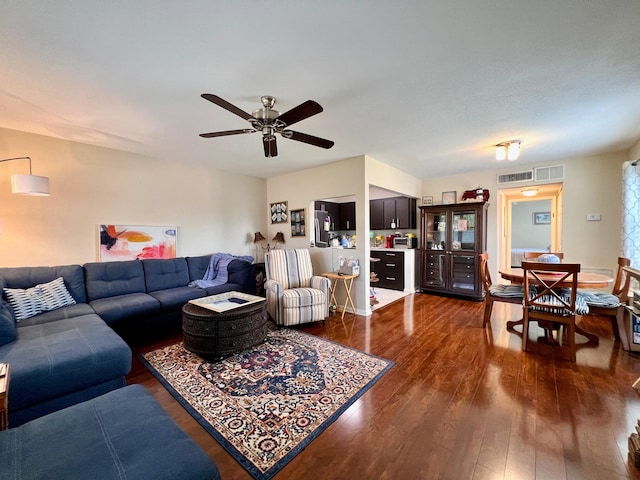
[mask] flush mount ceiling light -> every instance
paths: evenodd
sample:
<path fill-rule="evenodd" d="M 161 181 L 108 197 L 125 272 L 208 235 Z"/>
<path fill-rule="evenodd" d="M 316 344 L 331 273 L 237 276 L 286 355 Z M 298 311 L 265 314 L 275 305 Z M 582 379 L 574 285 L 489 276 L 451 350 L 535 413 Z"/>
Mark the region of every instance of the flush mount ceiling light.
<path fill-rule="evenodd" d="M 519 158 L 521 140 L 514 140 L 512 141 L 506 142 L 496 145 L 496 160 L 501 161 L 506 159 L 511 160 L 515 160 Z"/>
<path fill-rule="evenodd" d="M 522 190 L 521 193 L 523 196 L 530 197 L 537 195 L 538 191 L 538 189 L 524 189 L 526 190 Z"/>
<path fill-rule="evenodd" d="M 49 183 L 49 178 L 47 177 L 32 175 L 31 162 L 31 157 L 14 157 L 0 160 L 0 163 L 15 160 L 29 160 L 29 174 L 13 174 L 11 179 L 12 183 L 12 193 L 16 194 L 36 196 L 50 196 Z"/>

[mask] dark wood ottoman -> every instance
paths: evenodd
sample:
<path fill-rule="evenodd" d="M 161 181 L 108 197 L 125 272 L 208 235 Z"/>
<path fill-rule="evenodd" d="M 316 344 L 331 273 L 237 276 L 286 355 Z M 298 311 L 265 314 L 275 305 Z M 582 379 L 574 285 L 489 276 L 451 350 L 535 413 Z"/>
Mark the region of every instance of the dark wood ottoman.
<path fill-rule="evenodd" d="M 263 297 L 260 301 L 226 311 L 218 312 L 189 302 L 182 307 L 184 347 L 188 350 L 207 360 L 219 359 L 242 351 L 264 341 L 268 330 L 268 316 L 266 308 L 266 301 Z"/>

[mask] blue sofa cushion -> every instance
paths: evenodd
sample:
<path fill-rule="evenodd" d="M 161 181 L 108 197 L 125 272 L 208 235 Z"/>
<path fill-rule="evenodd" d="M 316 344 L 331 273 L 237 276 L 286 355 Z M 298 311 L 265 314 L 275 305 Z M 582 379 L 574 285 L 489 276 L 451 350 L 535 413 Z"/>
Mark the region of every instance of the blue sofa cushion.
<path fill-rule="evenodd" d="M 189 273 L 189 281 L 198 280 L 202 279 L 209 265 L 212 255 L 201 255 L 203 256 L 186 257 L 187 264 Z"/>
<path fill-rule="evenodd" d="M 16 329 L 16 324 L 8 303 L 1 299 L 0 300 L 0 346 L 11 342 L 15 340 L 17 336 Z"/>
<path fill-rule="evenodd" d="M 0 286 L 4 288 L 25 289 L 30 288 L 38 284 L 42 284 L 53 281 L 58 277 L 63 277 L 66 288 L 77 303 L 86 303 L 86 299 L 84 275 L 83 267 L 79 265 L 67 265 L 63 266 L 43 267 L 30 267 L 0 268 Z"/>
<path fill-rule="evenodd" d="M 20 321 L 20 327 L 25 326 L 51 322 L 66 318 L 71 318 L 95 313 L 93 309 L 86 303 L 80 303 L 71 305 L 47 312 L 44 312 L 38 315 Z"/>
<path fill-rule="evenodd" d="M 118 479 L 157 480 L 170 479 L 219 480 L 220 476 L 216 466 L 206 453 L 180 429 L 143 386 L 131 385 L 42 417 L 16 428 L 0 432 L 0 478 L 59 479 Z"/>
<path fill-rule="evenodd" d="M 88 263 L 84 265 L 85 277 L 87 293 L 87 298 L 89 302 L 98 299 L 133 293 L 142 293 L 146 292 L 143 266 L 141 260 L 133 260 L 129 261 L 103 262 Z"/>
<path fill-rule="evenodd" d="M 228 276 L 227 286 L 220 289 L 219 286 L 206 288 L 208 295 L 225 292 L 232 290 L 255 294 L 256 290 L 255 265 L 246 261 L 235 259 L 227 266 Z M 211 255 L 205 255 L 193 257 L 185 257 L 188 265 L 190 281 L 202 279 L 209 265 Z"/>
<path fill-rule="evenodd" d="M 172 310 L 181 309 L 183 305 L 189 301 L 189 300 L 206 296 L 206 291 L 199 288 L 183 286 L 185 287 L 180 287 L 172 288 L 151 292 L 148 293 L 159 301 L 163 310 Z"/>
<path fill-rule="evenodd" d="M 187 286 L 190 280 L 187 263 L 185 258 L 181 257 L 172 259 L 146 259 L 142 261 L 145 277 L 146 291 L 149 293 L 172 288 Z"/>
<path fill-rule="evenodd" d="M 96 313 L 42 324 L 27 326 L 20 325 L 17 329 L 18 340 L 0 347 L 0 362 L 11 364 L 11 387 L 9 391 L 9 411 L 17 410 L 124 376 L 130 371 L 132 355 L 130 348 Z"/>
<path fill-rule="evenodd" d="M 130 294 L 120 295 L 113 297 L 103 298 L 92 300 L 89 304 L 108 325 L 131 318 L 149 315 L 160 311 L 160 302 L 152 296 L 145 293 L 132 293 Z"/>

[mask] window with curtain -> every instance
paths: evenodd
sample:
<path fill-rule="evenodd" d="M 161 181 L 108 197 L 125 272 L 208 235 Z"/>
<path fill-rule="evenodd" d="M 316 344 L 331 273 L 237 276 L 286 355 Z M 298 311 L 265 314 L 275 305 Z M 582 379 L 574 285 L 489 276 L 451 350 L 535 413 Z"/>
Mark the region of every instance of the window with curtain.
<path fill-rule="evenodd" d="M 624 162 L 623 167 L 623 190 L 622 235 L 622 249 L 623 255 L 631 260 L 631 266 L 635 268 L 640 268 L 640 160 L 633 162 Z"/>

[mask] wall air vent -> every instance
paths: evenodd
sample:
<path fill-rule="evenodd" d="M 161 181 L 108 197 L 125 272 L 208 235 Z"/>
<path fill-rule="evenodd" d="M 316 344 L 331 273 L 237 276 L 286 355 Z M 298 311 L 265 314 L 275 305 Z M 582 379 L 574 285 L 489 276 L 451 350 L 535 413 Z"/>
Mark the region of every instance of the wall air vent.
<path fill-rule="evenodd" d="M 564 179 L 564 165 L 555 165 L 557 166 L 540 167 L 534 168 L 535 174 L 535 182 L 545 181 L 549 181 L 558 180 Z"/>
<path fill-rule="evenodd" d="M 516 183 L 532 181 L 533 179 L 533 170 L 528 170 L 506 174 L 501 174 L 497 175 L 497 184 L 501 184 Z"/>

